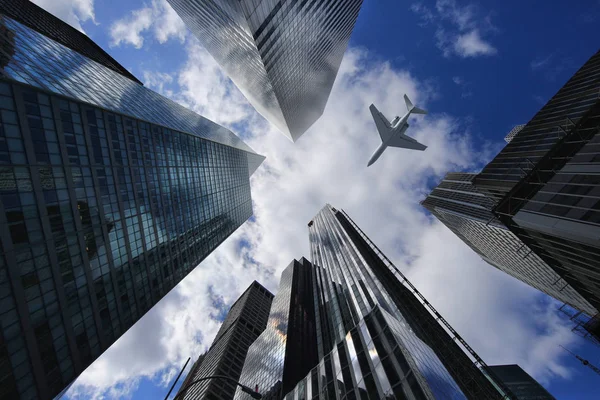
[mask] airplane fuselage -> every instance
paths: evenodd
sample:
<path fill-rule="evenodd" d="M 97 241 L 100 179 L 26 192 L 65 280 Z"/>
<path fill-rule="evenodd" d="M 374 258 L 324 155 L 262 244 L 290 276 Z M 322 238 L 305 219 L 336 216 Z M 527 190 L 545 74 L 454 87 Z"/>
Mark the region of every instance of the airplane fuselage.
<path fill-rule="evenodd" d="M 376 162 L 383 153 L 388 146 L 388 142 L 394 137 L 405 132 L 408 128 L 407 120 L 408 120 L 409 115 L 408 113 L 400 119 L 396 118 L 393 122 L 398 121 L 395 125 L 393 123 L 392 126 L 391 133 L 387 139 L 383 142 L 381 144 L 373 154 L 369 160 L 367 166 L 369 166 Z"/>
<path fill-rule="evenodd" d="M 388 146 L 384 143 L 382 143 L 373 154 L 369 160 L 367 166 L 371 166 L 374 162 L 376 162 L 378 159 Z"/>

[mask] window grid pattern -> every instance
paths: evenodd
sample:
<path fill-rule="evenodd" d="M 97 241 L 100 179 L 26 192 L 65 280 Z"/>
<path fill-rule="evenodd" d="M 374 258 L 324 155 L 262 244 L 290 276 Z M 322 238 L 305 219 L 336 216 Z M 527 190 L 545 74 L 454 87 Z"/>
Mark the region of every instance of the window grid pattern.
<path fill-rule="evenodd" d="M 465 398 L 447 372 L 440 375 L 435 365 L 429 365 L 435 357 L 432 351 L 430 355 L 416 350 L 421 348 L 420 339 L 405 325 L 376 305 L 371 312 L 346 334 L 343 340 L 338 343 L 331 352 L 300 381 L 293 390 L 285 394 L 285 400 L 342 399 L 410 399 Z"/>
<path fill-rule="evenodd" d="M 244 0 L 237 2 L 222 0 L 199 1 L 169 0 L 170 4 L 257 110 L 294 142 L 322 115 L 363 0 Z"/>
<path fill-rule="evenodd" d="M 522 128 L 493 160 L 487 164 L 475 180 L 477 186 L 487 191 L 499 200 L 514 186 L 523 178 L 524 172 L 529 170 L 569 131 L 598 100 L 600 89 L 600 51 L 591 57 L 527 124 Z"/>
<path fill-rule="evenodd" d="M 517 365 L 497 365 L 487 367 L 497 375 L 513 392 L 517 396 L 519 400 L 557 400 L 547 390 L 519 366 Z"/>
<path fill-rule="evenodd" d="M 86 103 L 162 126 L 167 127 L 218 143 L 245 151 L 248 155 L 247 163 L 251 175 L 265 158 L 257 154 L 238 137 L 227 129 L 148 89 L 136 82 L 106 67 L 0 13 L 0 40 L 4 53 L 10 56 L 3 61 L 2 75 L 27 84 Z"/>
<path fill-rule="evenodd" d="M 244 384 L 253 388 L 257 386 L 264 399 L 269 400 L 286 398 L 295 400 L 318 399 L 403 399 L 466 398 L 430 348 L 420 340 L 408 325 L 385 311 L 377 304 L 344 333 L 341 340 L 333 344 L 325 355 L 312 359 L 307 354 L 307 349 L 316 347 L 316 342 L 307 343 L 307 348 L 297 342 L 308 335 L 293 335 L 299 329 L 294 326 L 294 315 L 299 308 L 294 302 L 300 297 L 307 294 L 316 298 L 324 298 L 328 290 L 339 285 L 321 287 L 324 269 L 313 265 L 303 258 L 300 262 L 294 261 L 283 272 L 279 290 L 274 300 L 267 328 L 249 349 L 240 380 Z M 285 381 L 301 370 L 300 365 L 310 359 L 310 363 L 292 382 L 291 386 L 286 388 Z M 317 300 L 314 308 L 323 315 L 331 310 Z M 235 399 L 250 398 L 238 389 Z M 307 290 L 315 282 L 321 288 L 316 291 Z M 294 353 L 294 348 L 303 349 L 301 354 Z M 303 285 L 299 279 L 304 275 L 307 280 Z M 304 315 L 304 319 L 311 320 L 310 313 Z M 318 332 L 313 325 L 309 332 Z"/>
<path fill-rule="evenodd" d="M 483 170 L 474 181 L 476 186 L 496 197 L 497 201 L 494 212 L 498 218 L 590 303 L 596 311 L 600 309 L 600 247 L 597 240 L 600 234 L 600 191 L 597 177 L 600 173 L 600 137 L 598 130 L 600 113 L 600 50 L 590 58 L 557 93 L 494 159 Z M 531 147 L 535 146 L 536 156 L 530 156 Z"/>
<path fill-rule="evenodd" d="M 294 261 L 282 273 L 279 291 L 275 297 L 267 328 L 249 349 L 240 381 L 251 388 L 257 385 L 266 400 L 279 399 L 319 399 L 448 398 L 507 398 L 497 390 L 460 346 L 453 341 L 459 336 L 452 336 L 392 271 L 388 261 L 383 261 L 373 244 L 344 215 L 328 205 L 309 224 L 309 237 L 314 265 L 306 260 Z M 313 300 L 307 302 L 314 310 L 314 314 L 305 313 L 304 318 L 310 327 L 303 336 L 294 336 L 299 297 L 311 293 Z M 296 376 L 301 362 L 311 359 L 307 352 L 295 353 L 298 348 L 317 348 L 315 361 L 307 364 L 303 374 Z M 298 271 L 309 270 L 305 283 L 298 286 Z M 303 344 L 297 338 L 316 335 L 315 342 Z M 248 399 L 238 388 L 235 399 Z M 292 387 L 285 385 L 293 375 Z"/>
<path fill-rule="evenodd" d="M 140 83 L 130 72 L 118 63 L 89 38 L 69 25 L 64 23 L 59 19 L 31 2 L 25 2 L 21 0 L 4 0 L 0 6 L 0 13 L 3 13 L 28 26 L 32 26 L 42 31 L 44 35 L 74 50 L 135 81 Z"/>
<path fill-rule="evenodd" d="M 530 240 L 530 246 L 543 258 L 548 259 L 549 264 L 586 298 L 597 310 L 600 305 L 600 272 L 598 268 L 600 257 L 600 247 L 596 245 L 596 239 L 600 231 L 600 181 L 597 174 L 600 162 L 599 153 L 600 135 L 594 134 L 590 139 L 559 171 L 554 171 L 547 181 L 536 185 L 537 192 L 529 198 L 520 199 L 516 196 L 510 197 L 522 202 L 522 206 L 513 216 L 517 220 L 524 215 L 535 218 L 541 218 L 543 222 L 539 227 L 521 227 L 518 221 L 515 225 L 517 233 L 523 235 L 524 240 Z M 585 130 L 596 129 L 600 115 L 597 105 L 595 111 L 590 114 L 579 130 L 583 134 Z"/>
<path fill-rule="evenodd" d="M 485 363 L 475 352 L 443 318 L 435 309 L 362 231 L 343 210 L 339 211 L 328 205 L 323 211 L 329 209 L 352 241 L 375 274 L 378 281 L 382 283 L 400 313 L 392 313 L 397 319 L 399 314 L 405 318 L 418 337 L 432 349 L 464 393 L 471 398 L 500 398 L 497 382 L 492 385 L 482 374 L 480 368 L 485 368 Z"/>
<path fill-rule="evenodd" d="M 0 241 L 9 248 L 8 258 L 19 265 L 19 279 L 38 351 L 32 356 L 24 336 L 16 337 L 9 300 L 5 300 L 6 321 L 2 326 L 2 337 L 11 347 L 6 349 L 16 387 L 20 396 L 31 395 L 41 383 L 35 381 L 29 365 L 32 359 L 39 360 L 49 392 L 58 393 L 216 247 L 252 214 L 247 156 L 248 152 L 98 109 L 94 107 L 2 81 L 0 87 L 1 138 L 11 139 L 9 156 L 0 167 L 0 196 L 5 224 L 1 227 L 7 239 Z M 21 120 L 28 135 L 22 136 Z M 15 97 L 13 88 L 18 88 L 19 96 Z M 22 301 L 12 296 L 12 302 Z"/>
<path fill-rule="evenodd" d="M 414 329 L 413 315 L 407 315 L 398 308 L 394 299 L 375 272 L 372 260 L 366 258 L 357 241 L 349 235 L 348 229 L 341 224 L 336 216 L 337 211 L 328 205 L 313 218 L 309 226 L 309 231 L 312 255 L 316 265 L 322 265 L 324 270 L 329 272 L 338 289 L 338 299 L 346 301 L 348 312 L 341 311 L 342 329 L 340 333 L 335 332 L 331 337 L 337 343 L 344 338 L 350 329 L 360 323 L 376 306 L 383 312 L 392 316 L 402 326 L 409 330 Z M 409 349 L 413 357 L 429 360 L 427 364 L 437 375 L 446 377 L 450 380 L 448 385 L 442 385 L 437 389 L 447 397 L 464 398 L 464 394 L 451 377 L 447 369 L 431 347 L 422 340 L 415 336 L 415 340 L 409 340 L 413 347 Z M 431 387 L 432 383 L 423 380 L 420 384 L 424 391 L 436 390 Z M 386 380 L 376 379 L 381 384 L 385 384 Z M 384 391 L 378 395 L 383 396 L 389 394 Z M 327 319 L 335 319 L 335 316 L 327 316 Z M 422 369 L 424 364 L 422 363 L 417 366 Z M 329 345 L 324 349 L 331 348 L 335 345 Z M 393 376 L 388 376 L 388 382 Z M 395 379 L 395 384 L 401 383 Z"/>
<path fill-rule="evenodd" d="M 598 311 L 569 284 L 559 274 L 501 222 L 491 211 L 494 201 L 477 190 L 471 183 L 476 174 L 463 174 L 449 173 L 422 203 L 431 213 L 485 260 L 489 264 L 556 299 L 592 316 Z"/>
<path fill-rule="evenodd" d="M 277 294 L 273 300 L 267 324 L 265 329 L 249 348 L 240 378 L 241 383 L 253 388 L 258 385 L 260 392 L 264 395 L 270 390 L 273 394 L 278 393 L 283 379 L 286 345 L 287 341 L 290 309 L 290 303 L 292 299 L 292 291 L 295 263 L 293 262 L 282 273 Z M 239 388 L 236 392 L 235 399 L 245 399 Z M 269 396 L 263 396 L 267 400 Z"/>
<path fill-rule="evenodd" d="M 20 126 L 16 125 L 11 132 L 19 133 L 18 142 L 24 146 L 16 149 L 21 166 L 12 164 L 2 168 L 0 188 L 0 194 L 7 224 L 5 228 L 10 235 L 11 256 L 19 267 L 19 280 L 22 287 L 30 321 L 40 356 L 41 363 L 47 384 L 51 391 L 60 388 L 74 377 L 74 371 L 57 294 L 56 284 L 52 273 L 48 247 L 62 240 L 56 251 L 60 261 L 59 270 L 70 279 L 61 290 L 68 289 L 70 297 L 77 296 L 77 292 L 73 293 L 74 286 L 70 254 L 64 254 L 69 248 L 69 244 L 65 241 L 63 219 L 57 206 L 58 196 L 63 196 L 64 192 L 57 192 L 53 172 L 57 173 L 59 187 L 64 184 L 59 167 L 41 166 L 30 169 L 26 164 L 26 160 L 20 158 L 20 152 L 24 150 L 25 143 Z M 38 96 L 25 93 L 23 97 L 25 112 L 24 118 L 28 122 L 40 120 L 39 108 L 36 108 Z M 40 214 L 32 181 L 32 173 L 37 175 L 41 183 L 42 195 L 46 204 L 44 215 Z M 32 376 L 20 377 L 30 387 L 23 387 L 19 383 L 19 394 L 31 393 Z M 2 111 L 9 121 L 18 122 L 13 96 L 10 119 L 6 110 Z M 12 95 L 13 89 L 5 83 L 1 83 L 1 92 L 5 95 Z M 73 307 L 67 311 L 77 317 L 81 317 L 80 309 Z M 20 341 L 20 355 L 24 356 L 27 352 L 24 341 Z M 50 225 L 48 236 L 42 227 L 45 222 Z M 46 96 L 40 95 L 41 102 L 47 105 L 49 101 Z M 12 366 L 23 372 L 23 367 Z M 45 157 L 41 164 L 49 162 Z M 76 262 L 78 254 L 72 254 Z M 67 220 L 67 229 L 72 229 Z M 32 152 L 35 158 L 38 153 Z M 35 159 L 30 162 L 36 164 Z M 34 128 L 40 126 L 33 124 Z"/>
<path fill-rule="evenodd" d="M 5 366 L 0 374 L 0 397 L 5 398 L 32 397 L 36 395 L 34 382 L 32 376 L 31 366 L 28 361 L 28 353 L 23 335 L 13 291 L 8 272 L 8 268 L 3 249 L 0 244 L 0 359 L 0 363 Z"/>
<path fill-rule="evenodd" d="M 265 329 L 269 316 L 269 311 L 274 297 L 271 293 L 255 281 L 250 286 L 231 307 L 208 352 L 202 355 L 203 360 L 190 371 L 190 377 L 185 379 L 188 383 L 199 378 L 215 375 L 225 375 L 237 381 L 239 380 L 249 347 Z M 210 399 L 229 400 L 233 398 L 237 386 L 231 382 L 220 379 L 203 381 L 189 388 L 183 398 L 188 399 Z"/>

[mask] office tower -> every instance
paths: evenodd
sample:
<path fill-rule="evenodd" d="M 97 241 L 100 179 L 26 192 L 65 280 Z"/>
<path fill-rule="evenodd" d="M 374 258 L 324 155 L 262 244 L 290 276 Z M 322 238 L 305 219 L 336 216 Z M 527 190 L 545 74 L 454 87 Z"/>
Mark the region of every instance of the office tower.
<path fill-rule="evenodd" d="M 590 315 L 594 315 L 598 311 L 574 289 L 500 221 L 494 215 L 491 211 L 494 205 L 494 200 L 478 191 L 471 182 L 477 174 L 467 173 L 448 173 L 441 182 L 427 197 L 421 204 L 486 261 L 491 265 L 521 281 L 573 307 Z"/>
<path fill-rule="evenodd" d="M 346 213 L 327 205 L 309 222 L 309 235 L 313 264 L 304 259 L 293 262 L 283 271 L 279 290 L 274 300 L 267 328 L 249 349 L 240 382 L 251 387 L 256 386 L 265 399 L 314 399 L 323 393 L 330 399 L 377 399 L 408 398 L 499 399 L 504 397 L 495 386 L 504 387 L 481 372 L 487 367 L 478 356 L 355 224 Z M 238 390 L 235 399 L 248 398 Z"/>
<path fill-rule="evenodd" d="M 6 398 L 53 398 L 252 214 L 249 176 L 263 159 L 228 130 L 145 88 L 142 84 L 86 36 L 26 0 L 3 0 L 0 4 L 0 360 L 0 393 Z"/>
<path fill-rule="evenodd" d="M 266 329 L 249 348 L 239 382 L 252 388 L 257 387 L 265 400 L 279 399 L 292 388 L 318 362 L 315 311 L 315 295 L 314 288 L 316 284 L 315 270 L 310 262 L 303 258 L 299 261 L 293 260 L 282 273 L 278 290 L 273 301 Z M 234 398 L 246 398 L 239 388 Z"/>
<path fill-rule="evenodd" d="M 525 125 L 523 124 L 519 124 L 521 125 L 516 125 L 506 136 L 504 139 L 507 143 L 510 143 L 513 138 L 522 130 Z"/>
<path fill-rule="evenodd" d="M 183 399 L 191 399 L 228 400 L 232 399 L 236 388 L 234 382 L 239 380 L 248 349 L 255 340 L 265 329 L 271 306 L 273 295 L 255 280 L 231 307 L 207 353 L 200 356 L 199 361 L 193 366 L 180 390 L 186 390 Z M 222 379 L 210 379 L 186 388 L 189 383 L 200 378 L 216 375 L 227 376 L 235 381 L 230 381 Z"/>
<path fill-rule="evenodd" d="M 257 111 L 294 142 L 322 115 L 361 6 L 363 0 L 316 1 L 254 0 L 167 0 L 205 48 L 210 53 Z"/>
<path fill-rule="evenodd" d="M 555 398 L 541 385 L 518 365 L 514 364 L 515 365 L 505 365 L 489 366 L 488 368 L 495 373 L 495 376 L 499 378 L 513 393 L 516 397 L 517 400 L 555 400 Z"/>
<path fill-rule="evenodd" d="M 191 382 L 193 382 L 195 374 L 199 367 L 202 363 L 206 355 L 206 351 L 205 353 L 199 355 L 198 357 L 190 369 L 190 370 L 181 384 L 181 385 L 177 393 L 178 396 L 182 391 L 182 389 L 187 387 Z"/>
<path fill-rule="evenodd" d="M 600 195 L 600 135 L 597 130 L 600 117 L 600 52 L 596 52 L 481 172 L 472 181 L 478 190 L 493 197 L 496 203 L 493 209 L 494 215 L 554 270 L 596 309 L 600 309 Z M 596 324 L 596 337 L 600 338 L 600 330 Z"/>

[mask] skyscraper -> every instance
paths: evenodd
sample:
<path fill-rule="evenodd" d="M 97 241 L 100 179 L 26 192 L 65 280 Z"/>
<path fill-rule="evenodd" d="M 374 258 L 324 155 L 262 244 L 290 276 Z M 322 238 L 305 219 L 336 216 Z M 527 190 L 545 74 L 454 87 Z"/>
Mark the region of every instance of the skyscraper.
<path fill-rule="evenodd" d="M 227 376 L 235 381 L 239 379 L 248 349 L 255 340 L 265 329 L 271 306 L 273 295 L 255 280 L 231 307 L 208 352 L 200 356 L 199 362 L 195 363 L 181 387 L 180 391 L 184 390 L 190 382 L 199 378 L 217 375 Z M 236 388 L 233 382 L 221 379 L 211 379 L 189 387 L 182 398 L 189 399 L 229 400 L 233 398 Z"/>
<path fill-rule="evenodd" d="M 252 388 L 257 387 L 265 400 L 280 399 L 282 395 L 292 389 L 296 384 L 312 367 L 318 363 L 315 306 L 316 271 L 310 262 L 303 258 L 299 261 L 293 260 L 282 273 L 278 290 L 272 305 L 266 329 L 249 348 L 239 382 Z M 238 388 L 235 398 L 245 398 Z"/>
<path fill-rule="evenodd" d="M 257 111 L 273 124 L 294 142 L 322 115 L 361 6 L 363 0 L 316 1 L 276 0 L 167 0 L 202 44 L 210 53 Z"/>
<path fill-rule="evenodd" d="M 476 175 L 471 173 L 448 173 L 441 182 L 427 197 L 421 204 L 486 261 L 491 265 L 521 281 L 589 315 L 597 314 L 597 310 L 587 301 L 544 261 L 503 224 L 491 211 L 495 203 L 493 199 L 479 192 L 472 182 Z"/>
<path fill-rule="evenodd" d="M 145 88 L 139 81 L 86 36 L 26 0 L 3 0 L 0 4 L 0 365 L 0 393 L 6 398 L 53 398 L 252 214 L 249 176 L 264 160 L 228 130 Z"/>
<path fill-rule="evenodd" d="M 500 399 L 504 397 L 495 387 L 499 382 L 492 383 L 481 371 L 487 368 L 480 358 L 354 223 L 346 213 L 327 205 L 309 223 L 309 235 L 313 264 L 305 259 L 293 262 L 283 271 L 279 290 L 274 300 L 267 328 L 249 349 L 240 382 L 251 387 L 258 386 L 265 399 L 314 399 L 325 393 L 328 399 L 441 398 L 464 399 Z M 235 399 L 244 399 L 246 395 L 238 390 Z"/>
<path fill-rule="evenodd" d="M 488 367 L 515 395 L 517 400 L 557 400 L 547 390 L 518 365 L 499 365 Z"/>
<path fill-rule="evenodd" d="M 600 134 L 597 129 L 600 118 L 600 51 L 593 55 L 481 172 L 473 181 L 478 190 L 495 198 L 494 215 L 554 270 L 596 309 L 600 309 L 600 195 Z M 600 339 L 600 332 L 596 323 L 596 337 Z"/>

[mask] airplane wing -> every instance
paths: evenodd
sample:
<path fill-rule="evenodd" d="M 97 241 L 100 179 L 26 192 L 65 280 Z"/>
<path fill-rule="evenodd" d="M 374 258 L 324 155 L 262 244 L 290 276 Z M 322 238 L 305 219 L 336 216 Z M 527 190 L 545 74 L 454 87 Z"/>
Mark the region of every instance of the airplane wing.
<path fill-rule="evenodd" d="M 408 149 L 424 151 L 427 147 L 414 139 L 406 135 L 402 134 L 398 134 L 398 135 L 392 138 L 386 145 L 393 147 L 406 148 Z"/>
<path fill-rule="evenodd" d="M 385 142 L 388 138 L 390 134 L 391 128 L 389 121 L 375 106 L 376 105 L 371 104 L 369 108 L 370 110 L 381 138 L 382 142 Z"/>

